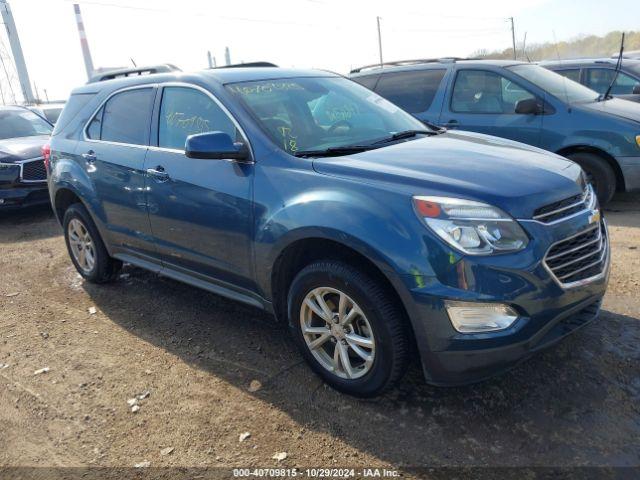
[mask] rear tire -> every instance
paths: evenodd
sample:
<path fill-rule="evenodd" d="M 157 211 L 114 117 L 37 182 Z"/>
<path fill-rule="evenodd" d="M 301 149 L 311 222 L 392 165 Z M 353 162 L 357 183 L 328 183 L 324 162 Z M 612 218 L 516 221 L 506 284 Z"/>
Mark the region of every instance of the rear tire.
<path fill-rule="evenodd" d="M 611 167 L 607 160 L 598 155 L 586 152 L 577 152 L 567 155 L 567 157 L 580 165 L 587 175 L 589 181 L 593 186 L 598 198 L 600 205 L 606 205 L 612 198 L 615 193 L 617 184 L 615 172 Z"/>
<path fill-rule="evenodd" d="M 63 224 L 65 240 L 70 257 L 79 274 L 88 281 L 94 283 L 103 283 L 111 281 L 116 277 L 123 263 L 110 257 L 94 223 L 85 207 L 79 203 L 74 203 L 66 210 L 63 219 Z"/>
<path fill-rule="evenodd" d="M 295 278 L 290 287 L 288 298 L 288 311 L 290 324 L 294 338 L 304 357 L 314 371 L 329 385 L 339 391 L 359 397 L 373 397 L 394 385 L 406 371 L 410 345 L 407 325 L 395 298 L 382 286 L 360 270 L 343 262 L 327 260 L 314 263 L 304 268 Z"/>

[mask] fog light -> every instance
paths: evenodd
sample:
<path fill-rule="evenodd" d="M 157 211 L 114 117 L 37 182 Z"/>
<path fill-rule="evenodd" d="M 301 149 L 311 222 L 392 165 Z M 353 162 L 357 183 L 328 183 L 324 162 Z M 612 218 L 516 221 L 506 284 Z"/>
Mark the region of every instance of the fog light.
<path fill-rule="evenodd" d="M 508 305 L 493 303 L 478 303 L 451 301 L 445 301 L 445 305 L 450 319 L 455 329 L 462 333 L 477 333 L 494 331 L 506 329 L 513 324 L 518 317 L 517 313 Z"/>
<path fill-rule="evenodd" d="M 5 199 L 0 199 L 0 205 L 4 204 L 5 203 Z"/>

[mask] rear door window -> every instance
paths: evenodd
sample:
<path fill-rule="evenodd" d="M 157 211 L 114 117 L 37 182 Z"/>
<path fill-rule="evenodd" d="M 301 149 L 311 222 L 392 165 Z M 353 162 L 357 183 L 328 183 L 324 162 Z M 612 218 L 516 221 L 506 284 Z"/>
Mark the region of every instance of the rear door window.
<path fill-rule="evenodd" d="M 137 145 L 148 145 L 149 127 L 154 97 L 154 89 L 150 87 L 122 91 L 112 96 L 94 117 L 87 130 L 89 138 L 112 142 Z"/>
<path fill-rule="evenodd" d="M 186 138 L 190 135 L 207 132 L 218 131 L 226 133 L 234 140 L 241 140 L 240 135 L 231 119 L 214 100 L 204 93 L 193 88 L 185 87 L 165 87 L 163 91 L 158 129 L 158 146 L 171 149 L 184 150 Z"/>
<path fill-rule="evenodd" d="M 384 97 L 401 108 L 410 113 L 419 113 L 427 111 L 431 105 L 447 69 L 429 69 L 425 70 L 382 74 L 375 89 L 376 93 Z"/>
<path fill-rule="evenodd" d="M 536 98 L 533 94 L 509 79 L 495 72 L 480 70 L 460 70 L 456 75 L 451 102 L 451 110 L 460 113 L 505 114 L 515 114 L 515 106 L 520 100 Z"/>

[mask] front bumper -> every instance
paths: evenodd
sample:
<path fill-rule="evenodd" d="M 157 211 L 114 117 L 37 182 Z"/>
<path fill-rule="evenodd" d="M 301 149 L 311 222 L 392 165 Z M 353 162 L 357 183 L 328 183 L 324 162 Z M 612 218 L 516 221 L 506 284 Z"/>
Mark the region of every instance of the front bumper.
<path fill-rule="evenodd" d="M 534 222 L 523 225 L 532 239 L 526 250 L 514 255 L 478 258 L 463 257 L 452 263 L 450 268 L 431 277 L 405 276 L 404 281 L 409 290 L 409 302 L 405 301 L 412 323 L 427 383 L 438 385 L 458 385 L 476 382 L 508 369 L 537 352 L 552 345 L 597 317 L 608 281 L 610 266 L 609 242 L 604 246 L 605 256 L 602 273 L 572 288 L 561 285 L 545 265 L 543 259 L 551 245 L 589 226 L 588 212 L 569 221 L 550 226 Z M 508 304 L 519 313 L 519 318 L 507 329 L 495 332 L 467 334 L 460 333 L 453 328 L 444 305 L 445 299 L 472 302 L 492 302 Z"/>
<path fill-rule="evenodd" d="M 625 190 L 628 192 L 636 191 L 640 190 L 640 157 L 619 157 L 617 159 L 621 169 L 625 184 Z"/>
<path fill-rule="evenodd" d="M 49 197 L 46 181 L 28 182 L 23 182 L 21 174 L 22 172 L 20 163 L 14 164 L 0 164 L 0 211 L 25 207 L 35 205 L 39 205 L 49 203 Z"/>
<path fill-rule="evenodd" d="M 15 209 L 32 206 L 46 204 L 50 202 L 46 183 L 41 184 L 40 183 L 27 186 L 15 186 L 12 188 L 4 188 L 0 187 L 0 211 Z"/>

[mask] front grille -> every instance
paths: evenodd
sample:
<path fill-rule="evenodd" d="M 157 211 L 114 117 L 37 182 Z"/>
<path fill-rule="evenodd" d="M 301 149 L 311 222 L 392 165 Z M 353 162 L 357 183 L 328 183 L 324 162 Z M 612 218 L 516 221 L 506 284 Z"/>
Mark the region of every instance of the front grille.
<path fill-rule="evenodd" d="M 566 286 L 601 274 L 606 266 L 607 242 L 606 230 L 602 222 L 585 231 L 554 244 L 548 251 L 544 261 L 546 265 L 561 285 Z"/>
<path fill-rule="evenodd" d="M 32 160 L 22 163 L 22 180 L 26 182 L 42 181 L 46 181 L 47 177 L 47 173 L 43 158 Z"/>
<path fill-rule="evenodd" d="M 588 208 L 592 208 L 595 201 L 595 195 L 591 186 L 587 186 L 583 193 L 549 204 L 539 208 L 534 212 L 533 219 L 547 224 L 561 220 Z"/>

